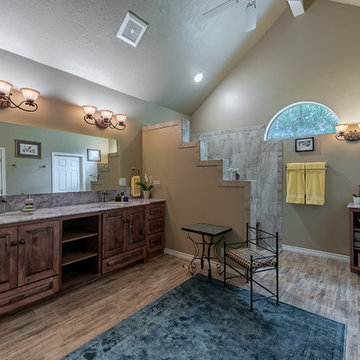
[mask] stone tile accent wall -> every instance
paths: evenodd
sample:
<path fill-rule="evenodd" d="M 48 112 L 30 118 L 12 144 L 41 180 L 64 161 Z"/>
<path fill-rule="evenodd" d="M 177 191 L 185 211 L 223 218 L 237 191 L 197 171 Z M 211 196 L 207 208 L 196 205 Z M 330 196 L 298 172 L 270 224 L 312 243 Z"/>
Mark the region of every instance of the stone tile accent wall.
<path fill-rule="evenodd" d="M 227 171 L 229 167 L 239 168 L 240 172 L 240 180 L 254 180 L 254 198 L 256 213 L 256 222 L 259 222 L 261 228 L 272 233 L 279 232 L 281 239 L 282 228 L 282 141 L 264 141 L 264 137 L 266 126 L 262 125 L 243 128 L 205 133 L 191 137 L 191 141 L 202 141 L 201 149 L 205 150 L 202 156 L 207 156 L 207 160 L 223 159 L 224 163 L 223 179 L 228 180 L 235 180 L 235 175 Z"/>
<path fill-rule="evenodd" d="M 104 200 L 103 191 L 85 191 L 83 192 L 50 193 L 36 194 L 30 194 L 31 198 L 34 199 L 34 209 L 45 208 L 49 208 L 61 206 L 76 205 L 101 202 Z M 28 195 L 9 195 L 4 197 L 7 202 L 6 205 L 6 211 L 17 211 L 24 208 L 24 202 L 28 197 Z M 115 190 L 107 190 L 106 201 L 111 201 L 115 200 L 116 195 L 122 192 L 128 197 L 132 199 L 130 192 L 130 187 L 122 187 Z"/>

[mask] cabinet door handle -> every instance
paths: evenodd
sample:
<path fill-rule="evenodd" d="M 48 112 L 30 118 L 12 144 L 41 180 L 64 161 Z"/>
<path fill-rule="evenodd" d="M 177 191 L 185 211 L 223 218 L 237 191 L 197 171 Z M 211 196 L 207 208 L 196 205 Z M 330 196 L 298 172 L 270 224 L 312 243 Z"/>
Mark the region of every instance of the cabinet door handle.
<path fill-rule="evenodd" d="M 25 240 L 21 239 L 23 240 L 20 240 L 19 244 L 22 245 L 26 244 L 25 243 Z"/>
<path fill-rule="evenodd" d="M 11 247 L 12 245 L 13 247 L 18 245 L 18 242 L 16 241 L 12 241 L 11 243 Z"/>

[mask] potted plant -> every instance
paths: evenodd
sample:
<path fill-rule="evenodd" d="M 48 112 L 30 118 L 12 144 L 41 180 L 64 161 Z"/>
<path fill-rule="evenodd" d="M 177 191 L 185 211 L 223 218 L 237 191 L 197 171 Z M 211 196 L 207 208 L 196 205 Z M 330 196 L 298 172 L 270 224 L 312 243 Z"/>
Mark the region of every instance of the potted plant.
<path fill-rule="evenodd" d="M 229 168 L 228 171 L 235 174 L 235 179 L 238 180 L 240 179 L 239 168 Z"/>
<path fill-rule="evenodd" d="M 144 200 L 148 200 L 150 197 L 150 192 L 155 186 L 160 184 L 160 181 L 156 179 L 153 178 L 153 176 L 147 175 L 145 172 L 144 177 L 144 182 L 137 182 L 136 184 L 140 186 L 143 191 Z"/>
<path fill-rule="evenodd" d="M 360 206 L 360 186 L 359 184 L 359 189 L 357 194 L 353 193 L 352 196 L 353 194 L 353 202 L 355 206 Z"/>

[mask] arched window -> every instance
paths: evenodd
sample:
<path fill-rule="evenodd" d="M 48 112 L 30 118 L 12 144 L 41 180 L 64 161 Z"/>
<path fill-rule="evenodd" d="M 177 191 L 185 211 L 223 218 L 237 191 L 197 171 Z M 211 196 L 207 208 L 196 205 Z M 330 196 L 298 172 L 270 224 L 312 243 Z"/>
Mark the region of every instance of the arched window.
<path fill-rule="evenodd" d="M 335 133 L 336 131 L 334 126 L 338 124 L 339 121 L 335 113 L 327 107 L 321 104 L 306 101 L 292 104 L 278 112 L 272 119 L 267 127 L 265 134 L 265 140 L 310 136 L 324 134 Z"/>

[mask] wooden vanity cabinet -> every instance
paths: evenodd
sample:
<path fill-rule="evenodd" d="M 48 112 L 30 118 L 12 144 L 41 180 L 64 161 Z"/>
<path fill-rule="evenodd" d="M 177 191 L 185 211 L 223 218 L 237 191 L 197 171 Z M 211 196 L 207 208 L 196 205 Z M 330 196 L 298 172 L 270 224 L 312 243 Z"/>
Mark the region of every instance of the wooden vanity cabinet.
<path fill-rule="evenodd" d="M 149 258 L 162 254 L 164 252 L 165 232 L 165 216 L 164 218 L 165 202 L 158 202 L 148 205 L 146 209 L 146 238 L 148 253 Z"/>
<path fill-rule="evenodd" d="M 57 292 L 59 288 L 58 280 L 59 262 L 59 222 L 54 221 L 2 228 L 0 230 L 0 314 L 13 310 L 21 306 L 28 304 Z"/>
<path fill-rule="evenodd" d="M 57 275 L 59 271 L 59 221 L 54 221 L 52 222 L 45 222 L 23 226 L 19 227 L 18 258 L 18 286 L 24 285 L 49 277 Z"/>
<path fill-rule="evenodd" d="M 6 228 L 0 229 L 0 293 L 7 291 L 16 287 L 17 285 L 17 256 L 18 252 L 17 239 L 17 227 L 10 227 Z"/>
<path fill-rule="evenodd" d="M 117 270 L 134 263 L 163 253 L 165 236 L 164 221 L 164 214 L 165 202 L 153 202 L 153 203 L 122 208 L 61 217 L 54 220 L 32 221 L 0 226 L 0 315 L 30 304 L 63 290 L 78 286 L 97 279 L 102 274 Z"/>
<path fill-rule="evenodd" d="M 145 218 L 145 206 L 137 206 L 132 208 L 114 210 L 105 212 L 103 216 L 103 253 L 102 272 L 105 273 L 119 269 L 129 264 L 146 258 Z"/>

